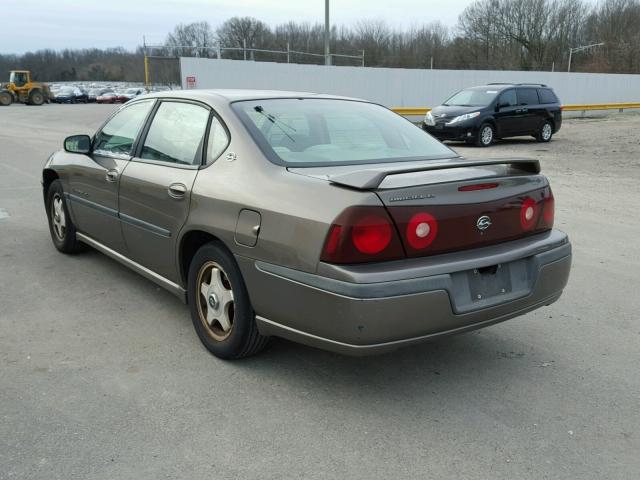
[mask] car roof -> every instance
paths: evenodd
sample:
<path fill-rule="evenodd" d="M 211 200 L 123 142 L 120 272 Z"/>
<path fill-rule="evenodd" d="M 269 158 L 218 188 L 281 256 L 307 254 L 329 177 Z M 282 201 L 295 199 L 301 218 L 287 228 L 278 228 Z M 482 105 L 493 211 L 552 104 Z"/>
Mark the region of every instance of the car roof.
<path fill-rule="evenodd" d="M 155 92 L 146 95 L 145 98 L 161 97 L 164 98 L 175 98 L 199 100 L 208 103 L 231 103 L 236 101 L 269 99 L 286 98 L 316 98 L 367 101 L 361 99 L 349 97 L 326 94 L 307 92 L 276 90 L 240 89 L 197 89 L 193 90 L 182 90 Z"/>
<path fill-rule="evenodd" d="M 526 87 L 532 88 L 530 87 L 537 88 L 552 88 L 547 85 L 539 83 L 489 83 L 487 84 L 468 88 L 471 89 L 485 89 L 490 88 L 496 90 L 503 90 L 509 88 L 514 88 L 521 87 L 528 88 Z"/>

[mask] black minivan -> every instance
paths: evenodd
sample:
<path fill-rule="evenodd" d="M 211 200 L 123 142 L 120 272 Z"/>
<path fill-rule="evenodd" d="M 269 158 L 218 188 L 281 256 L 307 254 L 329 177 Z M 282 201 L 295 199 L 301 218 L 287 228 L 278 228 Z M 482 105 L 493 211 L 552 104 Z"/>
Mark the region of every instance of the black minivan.
<path fill-rule="evenodd" d="M 441 105 L 434 108 L 426 114 L 422 126 L 425 131 L 441 140 L 459 140 L 485 147 L 489 146 L 495 139 L 518 136 L 531 135 L 539 142 L 548 142 L 561 127 L 562 115 L 560 101 L 551 88 L 543 84 L 517 84 L 491 83 L 487 85 L 469 88 L 458 92 Z"/>

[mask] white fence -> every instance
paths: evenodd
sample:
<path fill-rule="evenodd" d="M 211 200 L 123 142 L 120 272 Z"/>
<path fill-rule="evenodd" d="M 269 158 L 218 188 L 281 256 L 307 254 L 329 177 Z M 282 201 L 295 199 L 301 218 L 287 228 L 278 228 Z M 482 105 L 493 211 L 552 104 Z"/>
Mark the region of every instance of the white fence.
<path fill-rule="evenodd" d="M 363 98 L 390 107 L 417 107 L 438 105 L 455 92 L 466 87 L 494 82 L 543 83 L 552 86 L 564 104 L 607 103 L 640 101 L 640 75 L 599 74 L 552 72 L 446 70 L 431 70 L 365 67 L 328 66 L 194 58 L 180 58 L 182 88 L 239 88 L 289 90 L 323 93 Z"/>

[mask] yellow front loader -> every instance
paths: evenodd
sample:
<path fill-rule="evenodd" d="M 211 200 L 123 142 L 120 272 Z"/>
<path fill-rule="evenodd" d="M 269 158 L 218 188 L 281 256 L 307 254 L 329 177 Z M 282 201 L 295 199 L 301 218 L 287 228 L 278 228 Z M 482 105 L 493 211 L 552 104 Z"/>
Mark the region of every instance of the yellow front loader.
<path fill-rule="evenodd" d="M 12 103 L 21 103 L 31 105 L 40 105 L 49 101 L 50 95 L 50 91 L 48 85 L 32 81 L 30 71 L 22 70 L 15 70 L 10 72 L 9 82 L 0 86 L 0 106 L 6 106 Z"/>

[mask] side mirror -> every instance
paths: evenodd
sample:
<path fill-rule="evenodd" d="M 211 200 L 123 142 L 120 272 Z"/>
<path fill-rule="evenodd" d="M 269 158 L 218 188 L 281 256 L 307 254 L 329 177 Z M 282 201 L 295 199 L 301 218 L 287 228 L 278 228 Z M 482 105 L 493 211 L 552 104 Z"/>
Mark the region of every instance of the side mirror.
<path fill-rule="evenodd" d="M 496 111 L 498 111 L 502 109 L 510 106 L 510 104 L 506 102 L 498 102 L 498 104 L 496 106 Z"/>
<path fill-rule="evenodd" d="M 65 138 L 64 143 L 64 150 L 70 153 L 86 154 L 90 153 L 91 149 L 91 138 L 87 135 L 73 135 Z"/>

